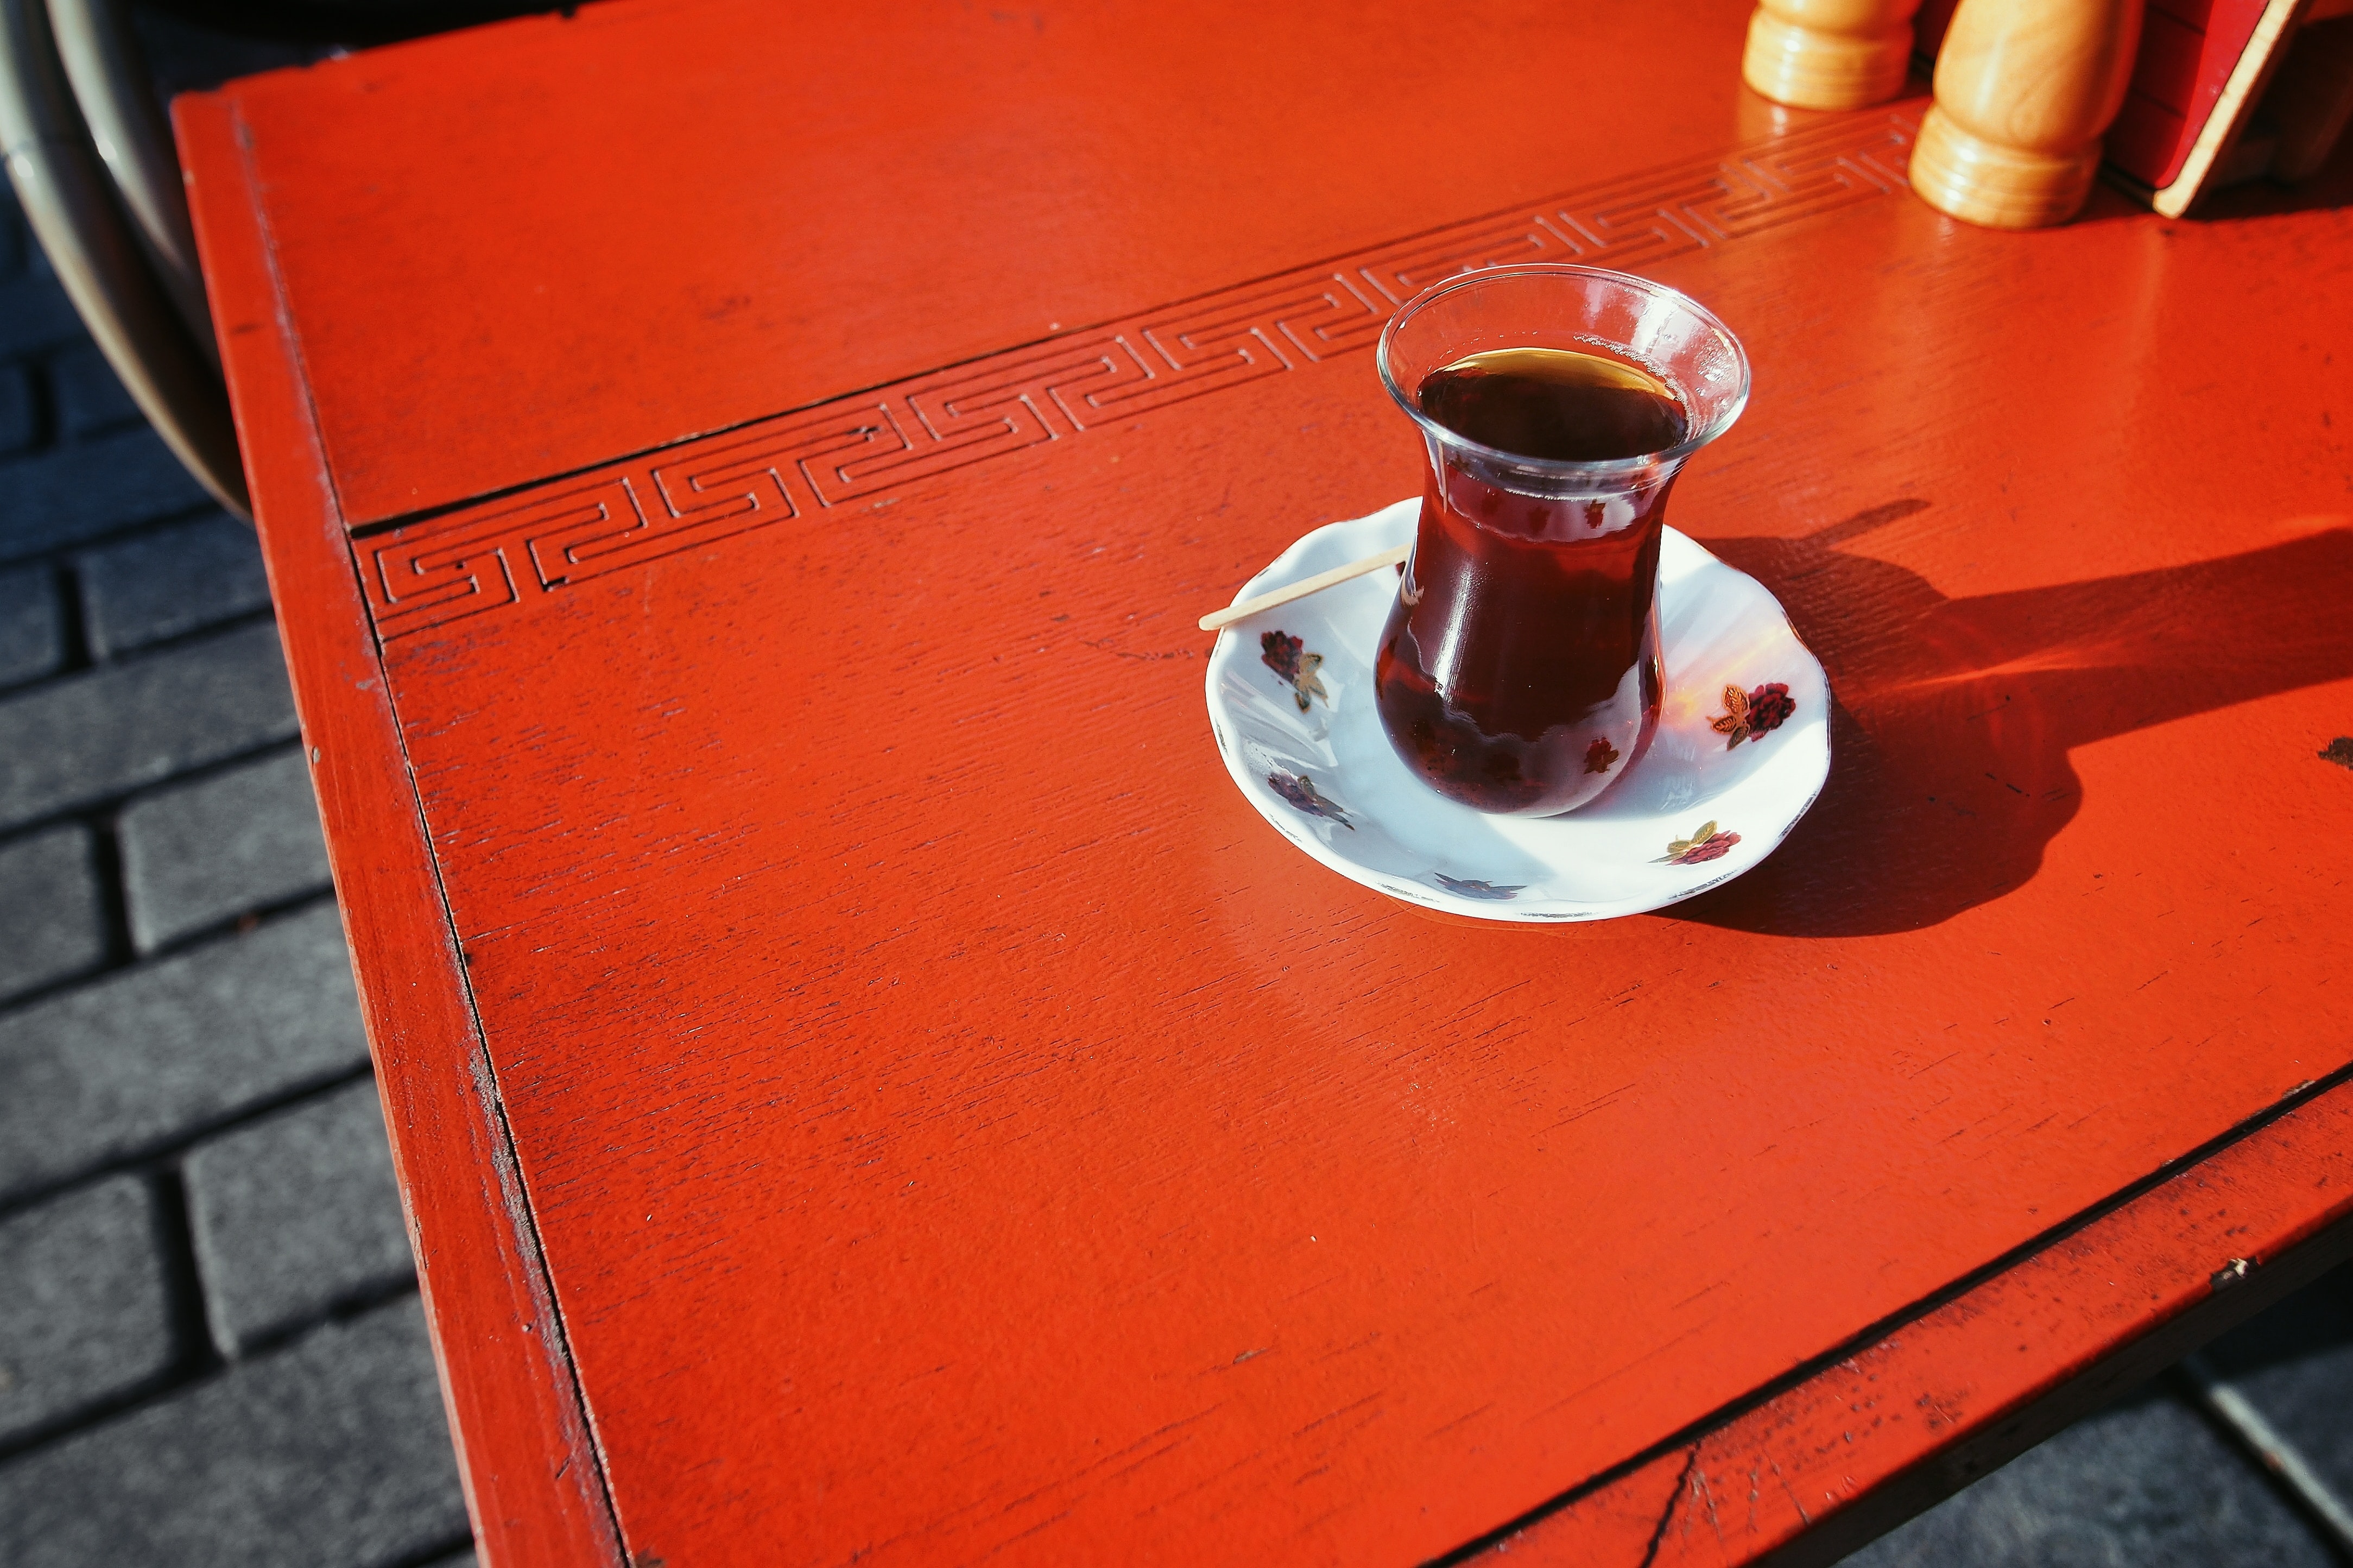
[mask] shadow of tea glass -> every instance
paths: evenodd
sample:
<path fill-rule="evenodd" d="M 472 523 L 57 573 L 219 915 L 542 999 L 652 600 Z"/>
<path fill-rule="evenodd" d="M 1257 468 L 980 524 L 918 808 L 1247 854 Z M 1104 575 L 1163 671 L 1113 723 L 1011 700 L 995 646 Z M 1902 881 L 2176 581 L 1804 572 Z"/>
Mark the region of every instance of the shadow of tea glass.
<path fill-rule="evenodd" d="M 1399 310 L 1379 340 L 1382 381 L 1426 437 L 1425 492 L 1415 543 L 1376 656 L 1376 704 L 1386 731 L 1406 763 L 1443 796 L 1486 813 L 1542 816 L 1574 810 L 1597 797 L 1641 753 L 1656 726 L 1662 684 L 1656 582 L 1667 494 L 1685 460 L 1733 424 L 1748 395 L 1748 363 L 1736 338 L 1708 312 L 1679 292 L 1630 275 L 1558 264 L 1479 270 L 1431 287 Z"/>

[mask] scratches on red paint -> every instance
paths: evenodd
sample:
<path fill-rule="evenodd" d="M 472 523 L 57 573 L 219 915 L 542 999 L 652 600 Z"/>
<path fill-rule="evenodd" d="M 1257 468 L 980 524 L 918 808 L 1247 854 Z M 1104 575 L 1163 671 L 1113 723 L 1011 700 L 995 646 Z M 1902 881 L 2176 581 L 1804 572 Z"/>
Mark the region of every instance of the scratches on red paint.
<path fill-rule="evenodd" d="M 1302 1437 L 1325 1425 L 1377 1402 L 1385 1396 L 1386 1391 L 1382 1390 L 1314 1418 L 1294 1431 L 1293 1437 Z"/>
<path fill-rule="evenodd" d="M 1675 1484 L 1670 1490 L 1641 1562 L 1641 1568 L 1652 1568 L 1698 1464 L 1700 1446 L 1694 1442 L 1687 1451 L 1683 1466 Z"/>
<path fill-rule="evenodd" d="M 1621 1097 L 1630 1092 L 1638 1086 L 1632 1082 L 1612 1089 L 1585 1103 L 1543 1130 L 1546 1131 L 1556 1131 L 1587 1116 L 1609 1108 Z"/>
<path fill-rule="evenodd" d="M 1345 1344 L 1338 1346 L 1311 1359 L 1310 1364 L 1318 1364 L 1369 1348 L 1385 1338 L 1383 1331 L 1376 1330 Z"/>
<path fill-rule="evenodd" d="M 1491 1402 L 1481 1405 L 1470 1411 L 1425 1433 L 1425 1440 L 1434 1440 L 1479 1418 L 1494 1407 Z"/>

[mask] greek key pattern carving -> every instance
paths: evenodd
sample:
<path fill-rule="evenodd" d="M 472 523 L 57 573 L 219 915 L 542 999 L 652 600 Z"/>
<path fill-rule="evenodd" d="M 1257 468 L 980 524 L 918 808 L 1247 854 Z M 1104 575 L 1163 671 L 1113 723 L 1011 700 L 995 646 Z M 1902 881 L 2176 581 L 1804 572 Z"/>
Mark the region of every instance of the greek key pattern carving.
<path fill-rule="evenodd" d="M 881 500 L 933 477 L 1373 345 L 1393 310 L 1432 282 L 1463 270 L 1526 261 L 1573 262 L 1630 269 L 1903 189 L 1917 111 L 1904 110 L 1837 121 L 1703 163 L 1649 173 L 1450 226 L 1345 259 L 1254 282 L 702 438 L 353 542 L 378 635 L 387 639 L 534 602 L 579 581 L 845 503 Z"/>

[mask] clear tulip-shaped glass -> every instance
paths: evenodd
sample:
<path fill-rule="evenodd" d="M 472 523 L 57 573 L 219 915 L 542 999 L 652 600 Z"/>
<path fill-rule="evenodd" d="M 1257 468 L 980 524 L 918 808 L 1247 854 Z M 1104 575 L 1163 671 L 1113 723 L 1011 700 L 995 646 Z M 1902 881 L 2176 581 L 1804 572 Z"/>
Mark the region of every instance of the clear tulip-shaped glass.
<path fill-rule="evenodd" d="M 1379 341 L 1379 374 L 1426 439 L 1426 487 L 1415 544 L 1376 656 L 1376 705 L 1389 738 L 1409 766 L 1443 795 L 1485 813 L 1541 816 L 1574 810 L 1599 795 L 1643 751 L 1657 722 L 1662 684 L 1656 583 L 1666 500 L 1683 462 L 1732 425 L 1748 395 L 1748 364 L 1737 340 L 1711 314 L 1678 291 L 1626 274 L 1570 265 L 1477 270 L 1431 287 L 1400 310 Z"/>

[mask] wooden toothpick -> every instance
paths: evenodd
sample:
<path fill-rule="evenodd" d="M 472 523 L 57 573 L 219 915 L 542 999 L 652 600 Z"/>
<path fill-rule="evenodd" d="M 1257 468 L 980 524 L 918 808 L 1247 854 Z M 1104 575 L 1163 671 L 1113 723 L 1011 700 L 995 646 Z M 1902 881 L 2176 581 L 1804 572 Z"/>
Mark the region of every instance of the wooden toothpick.
<path fill-rule="evenodd" d="M 1201 617 L 1198 626 L 1203 631 L 1218 631 L 1250 616 L 1293 602 L 1297 599 L 1383 567 L 1403 564 L 1412 549 L 1409 542 L 1311 576 Z"/>

